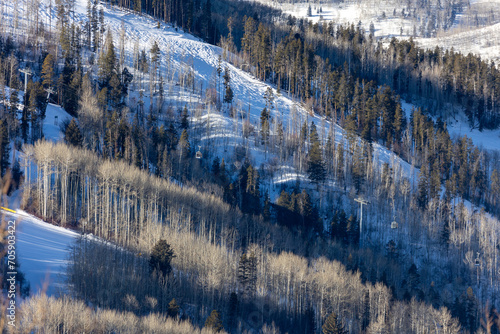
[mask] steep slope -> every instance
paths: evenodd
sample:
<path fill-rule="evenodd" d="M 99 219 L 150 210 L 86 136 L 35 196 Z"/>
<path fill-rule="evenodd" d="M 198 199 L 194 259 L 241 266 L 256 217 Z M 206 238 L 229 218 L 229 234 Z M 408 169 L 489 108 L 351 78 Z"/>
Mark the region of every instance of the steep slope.
<path fill-rule="evenodd" d="M 43 291 L 48 295 L 55 295 L 66 292 L 65 283 L 65 268 L 68 263 L 69 257 L 69 250 L 76 240 L 79 234 L 70 230 L 52 225 L 24 212 L 20 210 L 14 215 L 17 225 L 17 252 L 21 270 L 25 274 L 25 278 L 30 282 L 31 292 L 32 295 L 37 294 Z"/>

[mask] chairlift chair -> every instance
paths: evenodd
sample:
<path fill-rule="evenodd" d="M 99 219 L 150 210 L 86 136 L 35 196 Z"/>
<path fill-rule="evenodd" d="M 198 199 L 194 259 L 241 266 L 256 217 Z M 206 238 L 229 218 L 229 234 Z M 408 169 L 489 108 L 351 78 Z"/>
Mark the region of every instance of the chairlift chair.
<path fill-rule="evenodd" d="M 196 159 L 201 159 L 202 157 L 201 146 L 199 146 L 199 149 L 196 153 Z"/>
<path fill-rule="evenodd" d="M 480 266 L 479 252 L 478 251 L 477 256 L 475 260 L 475 265 L 476 267 Z"/>

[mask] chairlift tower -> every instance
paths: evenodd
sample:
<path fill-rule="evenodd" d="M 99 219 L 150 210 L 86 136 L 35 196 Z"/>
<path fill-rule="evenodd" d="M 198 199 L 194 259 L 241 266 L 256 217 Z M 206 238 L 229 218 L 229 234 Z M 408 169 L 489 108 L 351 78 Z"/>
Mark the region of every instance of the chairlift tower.
<path fill-rule="evenodd" d="M 24 91 L 25 96 L 26 96 L 27 88 L 27 82 L 28 76 L 31 76 L 33 74 L 30 68 L 24 68 L 26 69 L 21 69 L 19 70 L 20 72 L 25 74 Z"/>
<path fill-rule="evenodd" d="M 357 202 L 360 203 L 361 207 L 360 222 L 360 244 L 361 246 L 362 238 L 362 227 L 363 209 L 363 205 L 365 205 L 369 204 L 369 202 L 360 197 L 353 199 Z"/>
<path fill-rule="evenodd" d="M 47 103 L 49 103 L 49 98 L 51 94 L 55 94 L 53 93 L 55 92 L 52 87 L 48 87 L 50 88 L 44 90 L 48 93 L 47 98 Z"/>

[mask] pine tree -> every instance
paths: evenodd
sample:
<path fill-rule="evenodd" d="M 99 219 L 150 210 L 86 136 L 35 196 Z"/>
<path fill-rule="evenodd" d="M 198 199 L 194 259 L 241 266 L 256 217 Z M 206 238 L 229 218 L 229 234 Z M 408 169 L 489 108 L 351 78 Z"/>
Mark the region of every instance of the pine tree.
<path fill-rule="evenodd" d="M 261 124 L 261 141 L 262 145 L 265 145 L 266 149 L 269 142 L 269 136 L 270 128 L 269 121 L 270 115 L 267 109 L 267 107 L 266 107 L 262 110 L 260 118 Z"/>
<path fill-rule="evenodd" d="M 307 121 L 305 121 L 301 129 L 300 136 L 300 144 L 304 146 L 307 140 L 309 131 Z"/>
<path fill-rule="evenodd" d="M 219 178 L 220 174 L 220 160 L 218 156 L 214 158 L 211 169 L 212 175 L 217 179 Z"/>
<path fill-rule="evenodd" d="M 83 137 L 81 133 L 80 129 L 74 118 L 73 118 L 68 125 L 65 132 L 65 136 L 64 138 L 66 142 L 67 143 L 73 146 L 80 147 L 82 147 L 83 143 Z"/>
<path fill-rule="evenodd" d="M 168 316 L 171 317 L 176 318 L 179 314 L 179 310 L 180 308 L 175 299 L 174 297 L 170 302 L 168 306 L 167 313 Z"/>
<path fill-rule="evenodd" d="M 477 300 L 474 294 L 472 287 L 468 287 L 467 291 L 466 292 L 465 313 L 466 319 L 466 327 L 470 332 L 474 332 L 477 328 L 478 327 L 477 318 L 477 313 L 478 309 L 477 308 Z"/>
<path fill-rule="evenodd" d="M 219 313 L 215 310 L 213 310 L 210 315 L 206 320 L 204 328 L 210 329 L 215 332 L 219 332 L 223 330 L 223 326 Z"/>
<path fill-rule="evenodd" d="M 224 99 L 224 102 L 228 104 L 231 104 L 233 100 L 234 96 L 233 90 L 232 89 L 230 85 L 228 84 L 226 87 Z"/>
<path fill-rule="evenodd" d="M 207 0 L 203 9 L 202 19 L 202 27 L 204 35 L 206 41 L 210 42 L 209 43 L 213 41 L 212 32 L 212 17 L 211 0 Z"/>
<path fill-rule="evenodd" d="M 319 217 L 316 208 L 314 207 L 310 197 L 305 188 L 300 195 L 301 201 L 301 209 L 300 209 L 303 220 L 304 227 L 313 229 L 318 232 L 321 232 L 322 228 L 319 224 Z"/>
<path fill-rule="evenodd" d="M 315 333 L 316 331 L 316 324 L 314 310 L 310 305 L 306 310 L 304 317 L 305 317 L 305 333 Z"/>
<path fill-rule="evenodd" d="M 238 313 L 238 300 L 237 295 L 235 292 L 231 292 L 229 299 L 228 306 L 228 311 L 227 313 L 228 317 L 227 322 L 229 331 L 231 332 L 234 328 L 235 327 Z"/>
<path fill-rule="evenodd" d="M 335 313 L 332 312 L 326 319 L 325 322 L 322 327 L 323 333 L 324 334 L 342 334 L 346 333 L 341 322 L 338 318 Z"/>
<path fill-rule="evenodd" d="M 409 290 L 414 292 L 419 286 L 420 284 L 420 275 L 418 272 L 417 266 L 413 262 L 408 271 L 408 286 Z"/>
<path fill-rule="evenodd" d="M 6 122 L 0 118 L 0 177 L 3 177 L 10 165 L 10 146 L 8 132 L 8 128 Z"/>
<path fill-rule="evenodd" d="M 102 55 L 99 59 L 99 69 L 98 71 L 99 81 L 101 88 L 105 87 L 109 88 L 110 82 L 114 73 L 116 76 L 117 70 L 117 57 L 115 53 L 113 39 L 111 32 L 111 30 L 108 30 L 108 34 L 106 38 L 106 53 Z"/>
<path fill-rule="evenodd" d="M 252 298 L 254 294 L 256 289 L 257 277 L 257 259 L 254 253 L 246 254 L 245 253 L 241 255 L 238 267 L 238 280 L 242 288 L 243 294 L 248 298 Z"/>
<path fill-rule="evenodd" d="M 266 191 L 265 195 L 264 196 L 264 204 L 262 212 L 262 215 L 265 222 L 270 221 L 271 217 L 271 213 L 270 208 L 271 208 L 271 204 L 268 192 Z"/>
<path fill-rule="evenodd" d="M 46 88 L 52 87 L 54 83 L 54 66 L 55 60 L 53 55 L 49 53 L 45 58 L 42 67 L 41 75 L 42 81 L 43 86 Z"/>
<path fill-rule="evenodd" d="M 172 272 L 171 262 L 172 258 L 175 257 L 174 251 L 173 251 L 168 243 L 164 239 L 160 239 L 155 245 L 152 250 L 149 262 L 149 268 L 152 273 L 155 269 L 160 275 L 167 276 Z"/>
<path fill-rule="evenodd" d="M 188 129 L 189 127 L 189 116 L 187 106 L 184 106 L 184 107 L 181 113 L 181 128 L 184 129 Z"/>
<path fill-rule="evenodd" d="M 357 245 L 359 242 L 360 235 L 359 234 L 359 223 L 356 218 L 352 215 L 350 215 L 347 221 L 346 233 L 348 238 L 349 244 Z"/>
<path fill-rule="evenodd" d="M 228 67 L 226 65 L 223 78 L 224 80 L 225 94 L 224 98 L 224 102 L 228 104 L 231 104 L 233 100 L 233 93 L 232 89 L 230 85 L 230 71 Z"/>
<path fill-rule="evenodd" d="M 334 214 L 330 223 L 330 235 L 332 239 L 339 239 L 339 233 L 340 229 L 339 222 L 338 212 L 337 209 L 334 213 Z"/>
<path fill-rule="evenodd" d="M 11 92 L 9 101 L 10 103 L 9 111 L 9 115 L 7 119 L 8 125 L 8 130 L 9 136 L 10 138 L 14 138 L 18 133 L 18 128 L 19 124 L 18 119 L 18 106 L 19 102 L 18 91 L 14 89 Z"/>
<path fill-rule="evenodd" d="M 310 180 L 316 183 L 321 182 L 325 180 L 326 174 L 324 163 L 322 155 L 322 152 L 319 141 L 315 141 L 312 145 L 310 150 L 308 154 L 308 175 Z"/>
<path fill-rule="evenodd" d="M 419 180 L 417 188 L 417 202 L 418 206 L 422 209 L 425 209 L 427 205 L 429 199 L 428 196 L 429 182 L 428 177 L 429 179 L 427 164 L 424 163 L 421 168 L 419 175 Z"/>
<path fill-rule="evenodd" d="M 186 129 L 184 129 L 181 134 L 178 144 L 180 152 L 180 156 L 184 159 L 189 157 L 191 152 L 188 133 L 187 133 Z"/>
<path fill-rule="evenodd" d="M 434 199 L 437 198 L 441 190 L 440 168 L 439 167 L 438 159 L 436 158 L 434 161 L 430 175 L 430 179 L 429 186 L 430 186 L 429 193 L 430 199 Z"/>
<path fill-rule="evenodd" d="M 289 193 L 284 190 L 283 189 L 276 203 L 278 207 L 277 214 L 277 219 L 278 223 L 286 226 L 290 226 L 290 219 L 289 221 L 290 215 L 289 208 L 291 201 Z"/>

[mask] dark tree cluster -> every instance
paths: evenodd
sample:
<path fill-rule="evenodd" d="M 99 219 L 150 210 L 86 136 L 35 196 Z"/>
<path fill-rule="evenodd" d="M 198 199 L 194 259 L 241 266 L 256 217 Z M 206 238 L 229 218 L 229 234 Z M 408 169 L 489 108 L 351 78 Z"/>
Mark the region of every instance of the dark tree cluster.
<path fill-rule="evenodd" d="M 293 229 L 298 228 L 305 230 L 309 230 L 321 232 L 322 228 L 317 209 L 312 202 L 309 194 L 303 189 L 301 193 L 294 190 L 291 194 L 283 189 L 274 207 L 277 222 L 282 225 Z"/>

